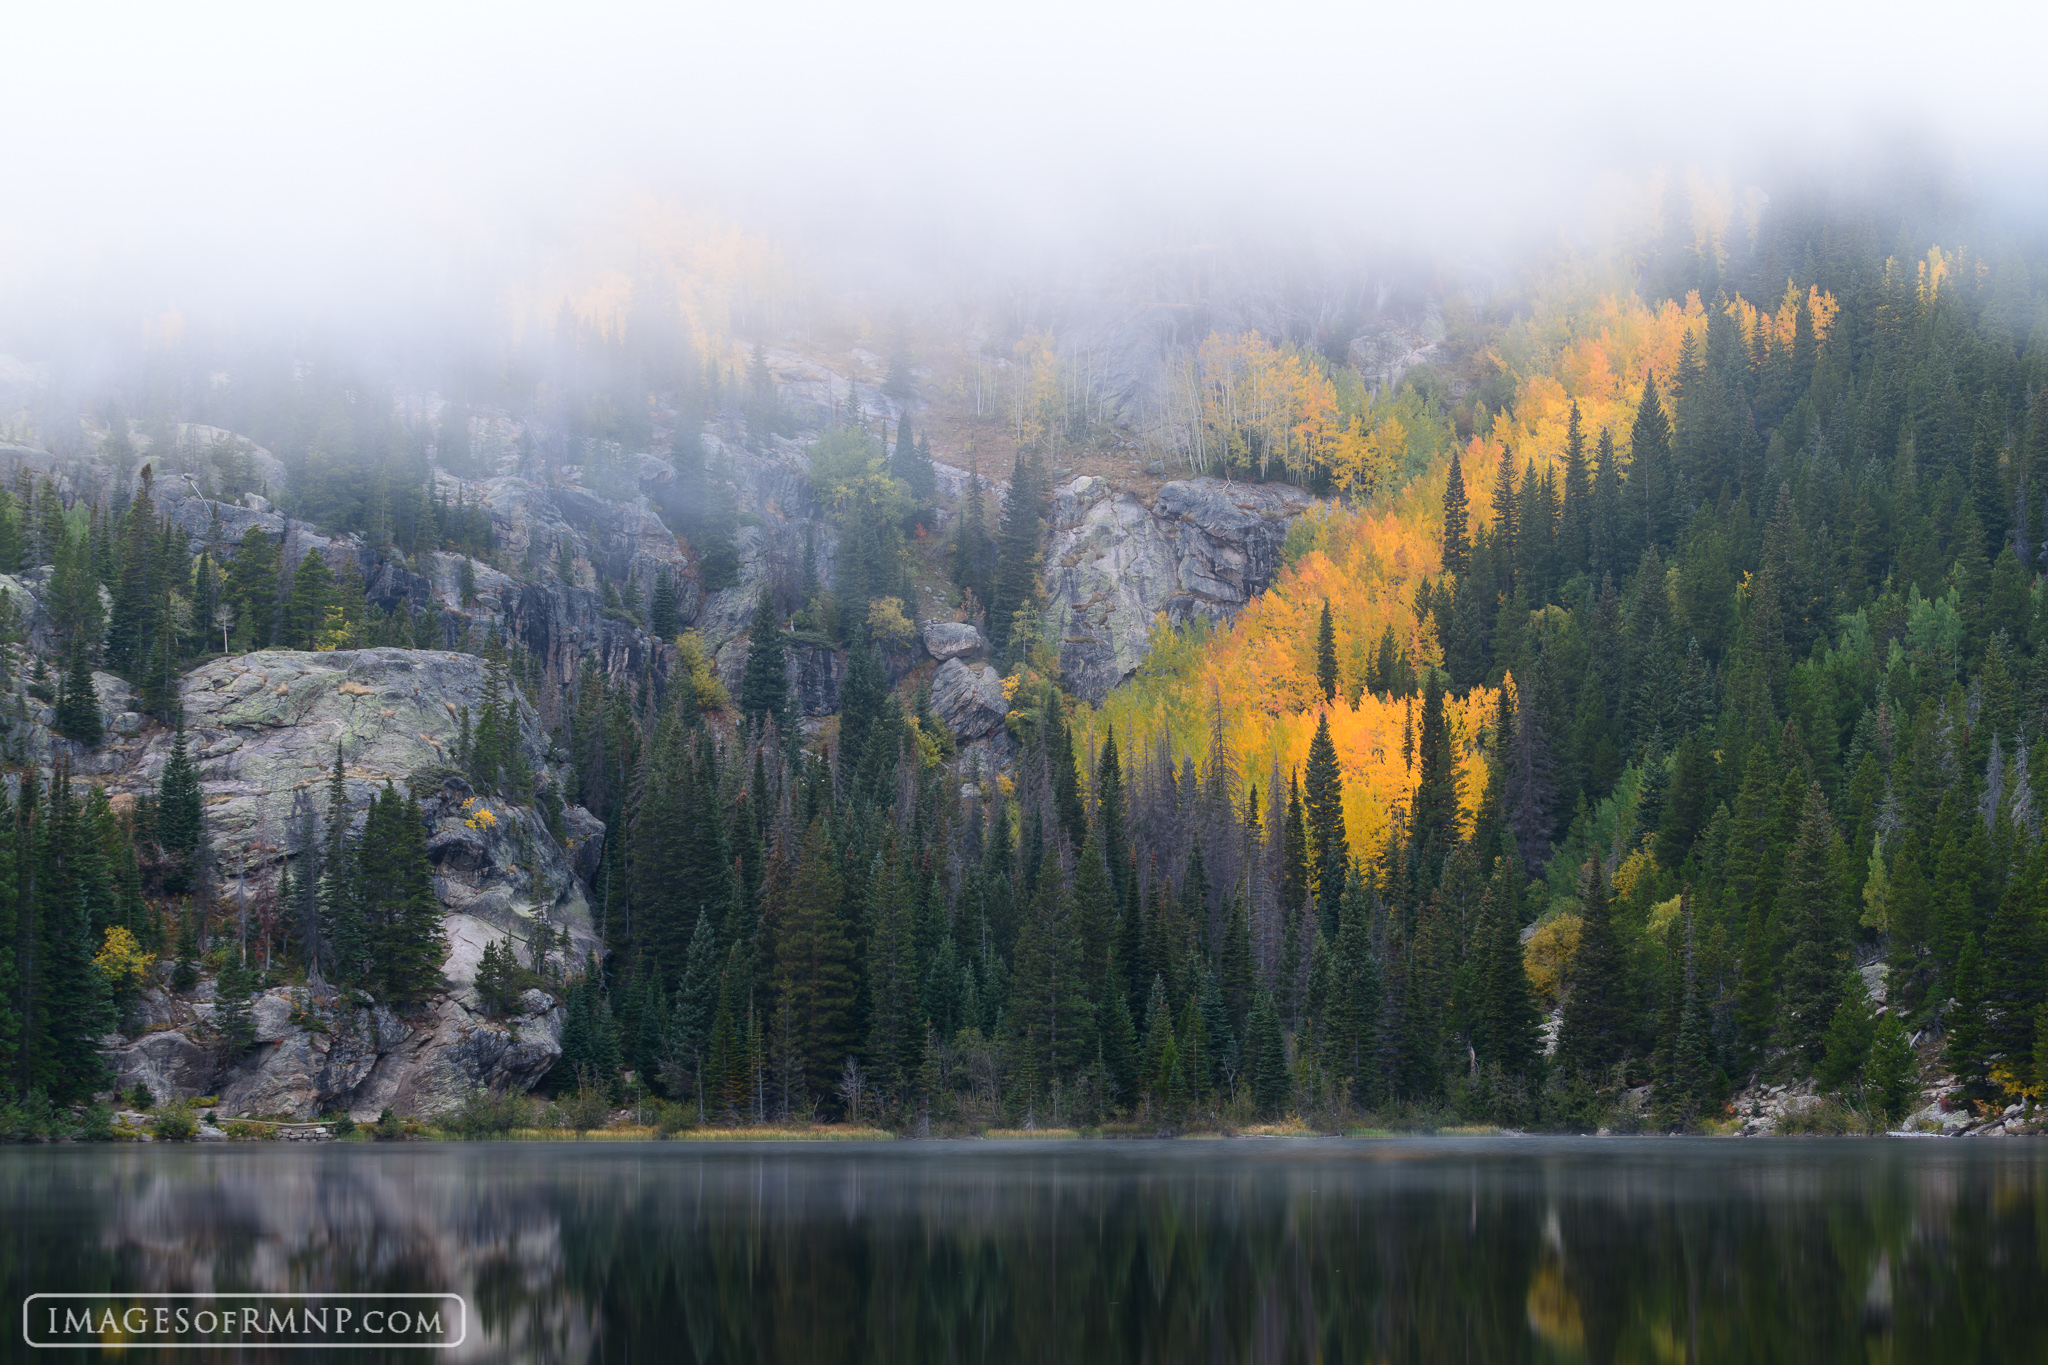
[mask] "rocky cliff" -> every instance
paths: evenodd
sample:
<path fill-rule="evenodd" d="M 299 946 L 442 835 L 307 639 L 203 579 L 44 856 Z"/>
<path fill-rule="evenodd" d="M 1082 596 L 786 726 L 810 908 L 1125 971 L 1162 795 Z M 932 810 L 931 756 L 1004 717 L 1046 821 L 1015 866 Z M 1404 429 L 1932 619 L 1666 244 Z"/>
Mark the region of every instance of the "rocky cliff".
<path fill-rule="evenodd" d="M 527 962 L 535 940 L 568 937 L 572 959 L 598 948 L 586 887 L 604 836 L 603 824 L 576 806 L 565 808 L 559 839 L 533 806 L 476 796 L 450 765 L 463 707 L 480 708 L 486 665 L 474 655 L 378 648 L 318 654 L 275 650 L 213 661 L 192 671 L 181 686 L 189 742 L 197 760 L 219 880 L 216 896 L 232 921 L 264 901 L 284 861 L 325 818 L 328 779 L 338 750 L 350 809 L 358 822 L 386 781 L 421 796 L 449 954 L 442 968 L 445 989 L 407 1017 L 321 985 L 271 990 L 256 1002 L 257 1047 L 245 1058 L 222 1059 L 208 1037 L 209 1001 L 184 1002 L 157 991 L 135 1021 L 138 1035 L 109 1042 L 124 1087 L 143 1083 L 161 1098 L 218 1092 L 225 1112 L 308 1116 L 338 1108 L 373 1118 L 384 1105 L 428 1115 L 454 1107 L 473 1086 L 532 1086 L 560 1053 L 561 1009 L 552 996 L 534 990 L 511 1020 L 485 1018 L 473 986 L 484 946 L 504 940 Z M 171 734 L 154 724 L 127 743 L 94 751 L 112 760 L 99 776 L 118 804 L 154 790 L 171 747 Z M 533 710 L 521 706 L 522 741 L 545 798 L 558 782 Z"/>
<path fill-rule="evenodd" d="M 1198 617 L 1227 620 L 1272 582 L 1288 528 L 1315 501 L 1303 491 L 1285 485 L 1232 482 L 1207 477 L 1166 483 L 1149 499 L 1098 478 L 1082 477 L 1055 489 L 1050 540 L 1045 557 L 1047 639 L 1057 641 L 1066 682 L 1078 695 L 1097 703 L 1143 661 L 1155 618 L 1162 614 L 1177 625 Z"/>

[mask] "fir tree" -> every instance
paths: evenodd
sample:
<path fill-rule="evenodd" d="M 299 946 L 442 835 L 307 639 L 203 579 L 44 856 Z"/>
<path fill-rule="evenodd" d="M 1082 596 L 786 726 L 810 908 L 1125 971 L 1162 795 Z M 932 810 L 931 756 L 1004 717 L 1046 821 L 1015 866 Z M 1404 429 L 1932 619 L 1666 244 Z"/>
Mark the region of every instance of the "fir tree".
<path fill-rule="evenodd" d="M 992 646 L 999 655 L 1009 651 L 1017 612 L 1032 610 L 1039 595 L 1040 539 L 1044 500 L 1036 458 L 1020 453 L 1015 463 L 997 537 L 995 569 L 988 609 L 988 632 Z"/>
<path fill-rule="evenodd" d="M 1321 716 L 1310 748 L 1306 774 L 1304 805 L 1307 819 L 1308 859 L 1315 880 L 1318 915 L 1326 938 L 1336 934 L 1338 908 L 1343 892 L 1349 853 L 1342 803 L 1342 781 L 1326 710 Z"/>
<path fill-rule="evenodd" d="M 1336 647 L 1332 615 L 1326 598 L 1322 604 L 1316 647 L 1316 677 L 1326 702 L 1335 700 L 1338 677 Z"/>
<path fill-rule="evenodd" d="M 290 591 L 284 606 L 279 643 L 287 649 L 311 650 L 319 647 L 329 625 L 329 611 L 336 603 L 334 577 L 324 559 L 315 551 L 308 551 L 294 574 Z"/>
<path fill-rule="evenodd" d="M 186 734 L 181 715 L 175 731 L 171 755 L 165 764 L 160 783 L 156 826 L 158 843 L 173 864 L 173 873 L 166 876 L 165 891 L 177 895 L 188 889 L 196 872 L 204 833 L 203 801 L 197 771 L 190 758 Z"/>
<path fill-rule="evenodd" d="M 1826 1032 L 1843 998 L 1844 977 L 1848 967 L 1848 937 L 1838 872 L 1839 854 L 1833 821 L 1819 785 L 1808 786 L 1777 898 L 1777 918 L 1791 945 L 1786 963 L 1782 997 L 1780 1035 L 1783 1045 L 1799 1050 L 1810 1066 L 1822 1061 Z"/>
<path fill-rule="evenodd" d="M 1418 778 L 1410 816 L 1410 855 L 1415 893 L 1421 897 L 1433 889 L 1442 874 L 1443 864 L 1459 835 L 1460 780 L 1450 741 L 1442 674 L 1432 669 L 1424 688 L 1424 701 L 1418 746 Z"/>
<path fill-rule="evenodd" d="M 1593 1077 L 1602 1077 L 1622 1057 L 1627 1047 L 1627 1009 L 1625 969 L 1611 913 L 1605 872 L 1597 861 L 1592 866 L 1584 897 L 1579 945 L 1572 962 L 1572 985 L 1563 1013 L 1557 1048 L 1559 1062 Z"/>
<path fill-rule="evenodd" d="M 787 678 L 786 649 L 776 612 L 769 591 L 763 588 L 749 628 L 749 646 L 740 688 L 739 705 L 742 715 L 757 729 L 771 719 L 786 730 L 789 719 L 789 692 Z"/>
<path fill-rule="evenodd" d="M 1441 553 L 1442 568 L 1445 573 L 1463 577 L 1468 572 L 1470 549 L 1468 534 L 1468 502 L 1459 453 L 1454 445 L 1448 470 L 1443 501 Z"/>
<path fill-rule="evenodd" d="M 103 723 L 101 710 L 84 648 L 73 646 L 66 676 L 59 692 L 53 728 L 57 734 L 90 747 L 96 747 L 103 739 Z"/>

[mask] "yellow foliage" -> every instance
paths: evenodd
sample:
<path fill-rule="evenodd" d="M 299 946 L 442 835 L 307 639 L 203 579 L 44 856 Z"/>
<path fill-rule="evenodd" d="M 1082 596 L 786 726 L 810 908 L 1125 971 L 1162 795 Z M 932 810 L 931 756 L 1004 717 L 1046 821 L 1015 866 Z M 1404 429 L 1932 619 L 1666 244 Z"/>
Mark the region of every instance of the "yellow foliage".
<path fill-rule="evenodd" d="M 1647 848 L 1638 847 L 1625 858 L 1615 872 L 1612 884 L 1613 896 L 1618 900 L 1628 900 L 1633 898 L 1642 879 L 1647 876 L 1654 876 L 1657 869 L 1654 857 Z"/>
<path fill-rule="evenodd" d="M 883 597 L 871 602 L 867 620 L 873 632 L 880 638 L 895 644 L 905 644 L 915 637 L 916 629 L 904 615 L 902 599 L 894 597 Z"/>
<path fill-rule="evenodd" d="M 682 671 L 692 685 L 697 705 L 700 709 L 721 711 L 730 705 L 730 697 L 716 673 L 701 634 L 694 630 L 686 630 L 674 641 L 681 657 Z"/>
<path fill-rule="evenodd" d="M 1337 637 L 1340 699 L 1327 709 L 1343 775 L 1346 828 L 1354 852 L 1368 853 L 1411 799 L 1416 777 L 1401 756 L 1415 705 L 1363 693 L 1367 663 L 1388 626 L 1418 672 L 1443 663 L 1436 633 L 1417 622 L 1413 604 L 1421 582 L 1441 575 L 1442 504 L 1451 447 L 1449 429 L 1408 394 L 1366 400 L 1326 378 L 1313 356 L 1251 334 L 1209 337 L 1176 377 L 1176 398 L 1189 460 L 1209 468 L 1226 454 L 1234 463 L 1296 469 L 1323 462 L 1357 502 L 1311 510 L 1287 536 L 1288 563 L 1269 590 L 1226 625 L 1156 623 L 1146 663 L 1098 708 L 1078 707 L 1074 725 L 1084 753 L 1093 756 L 1105 727 L 1113 724 L 1126 753 L 1152 749 L 1163 732 L 1176 755 L 1206 763 L 1213 729 L 1220 728 L 1244 786 L 1301 765 L 1325 704 L 1315 676 L 1314 650 L 1321 605 L 1328 600 Z M 1506 328 L 1488 357 L 1512 382 L 1513 397 L 1460 452 L 1473 524 L 1491 524 L 1490 490 L 1503 459 L 1559 466 L 1574 402 L 1578 407 L 1590 461 L 1604 427 L 1615 437 L 1625 478 L 1630 427 L 1649 375 L 1667 397 L 1686 340 L 1703 343 L 1710 312 L 1697 295 L 1649 306 L 1636 295 L 1565 280 L 1561 292 Z M 1468 827 L 1485 783 L 1478 742 L 1495 706 L 1495 690 L 1481 686 L 1447 699 Z M 1792 340 L 1801 296 L 1790 288 L 1769 313 L 1739 297 L 1726 306 L 1747 337 L 1761 331 L 1783 346 Z M 1817 340 L 1824 341 L 1838 311 L 1834 298 L 1810 289 L 1805 299 Z M 1653 862 L 1640 851 L 1617 878 L 1617 894 L 1627 895 Z"/>
<path fill-rule="evenodd" d="M 1533 990 L 1546 1011 L 1555 1007 L 1570 984 L 1570 969 L 1579 945 L 1583 922 L 1577 914 L 1563 913 L 1538 924 L 1524 948 L 1524 966 Z"/>
<path fill-rule="evenodd" d="M 94 964 L 109 984 L 117 989 L 127 986 L 138 990 L 145 985 L 157 957 L 142 948 L 130 930 L 117 924 L 107 929 L 102 947 L 94 959 Z"/>
<path fill-rule="evenodd" d="M 474 830 L 485 832 L 493 830 L 498 822 L 498 817 L 486 806 L 481 806 L 477 798 L 472 797 L 464 802 L 461 808 L 466 817 L 464 821 L 465 825 Z"/>
<path fill-rule="evenodd" d="M 1989 1080 L 2007 1096 L 2007 1102 L 2040 1101 L 2047 1088 L 2040 1077 L 2033 1074 L 2031 1067 L 2016 1067 L 2007 1062 L 1998 1062 L 1989 1069 Z"/>

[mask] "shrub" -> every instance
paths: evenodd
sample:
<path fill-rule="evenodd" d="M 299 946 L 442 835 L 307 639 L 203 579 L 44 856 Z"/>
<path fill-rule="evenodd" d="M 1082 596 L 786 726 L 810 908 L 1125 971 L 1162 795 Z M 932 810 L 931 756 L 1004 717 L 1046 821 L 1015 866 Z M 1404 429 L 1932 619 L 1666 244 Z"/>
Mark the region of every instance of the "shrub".
<path fill-rule="evenodd" d="M 129 1097 L 130 1106 L 135 1110 L 146 1113 L 154 1107 L 154 1096 L 146 1084 L 138 1081 L 134 1087 Z"/>
<path fill-rule="evenodd" d="M 0 1142 L 19 1142 L 48 1140 L 67 1135 L 69 1131 L 68 1116 L 51 1105 L 43 1091 L 33 1088 L 21 1099 L 9 1104 L 0 1104 Z"/>
<path fill-rule="evenodd" d="M 655 1126 L 660 1135 L 666 1137 L 696 1125 L 696 1114 L 693 1106 L 668 1100 L 657 1100 L 655 1106 Z"/>
<path fill-rule="evenodd" d="M 345 1138 L 353 1136 L 356 1132 L 357 1126 L 351 1115 L 343 1114 L 332 1123 L 332 1133 L 339 1138 Z"/>
<path fill-rule="evenodd" d="M 373 1136 L 380 1141 L 396 1140 L 404 1136 L 404 1125 L 391 1107 L 386 1105 L 372 1129 Z"/>
<path fill-rule="evenodd" d="M 467 1139 L 483 1139 L 503 1134 L 520 1125 L 526 1119 L 526 1105 L 522 1096 L 509 1093 L 495 1093 L 484 1087 L 477 1087 L 468 1094 L 459 1108 L 444 1120 L 443 1126 L 450 1132 Z"/>
<path fill-rule="evenodd" d="M 198 1125 L 190 1104 L 180 1101 L 163 1106 L 154 1113 L 146 1125 L 148 1133 L 158 1141 L 191 1141 L 197 1136 Z"/>
<path fill-rule="evenodd" d="M 560 1106 L 566 1126 L 579 1133 L 606 1126 L 610 1110 L 607 1097 L 602 1089 L 584 1080 L 579 1086 L 577 1091 Z"/>
<path fill-rule="evenodd" d="M 110 1141 L 116 1136 L 113 1107 L 109 1104 L 96 1102 L 87 1106 L 78 1116 L 75 1136 L 78 1140 L 99 1142 Z"/>

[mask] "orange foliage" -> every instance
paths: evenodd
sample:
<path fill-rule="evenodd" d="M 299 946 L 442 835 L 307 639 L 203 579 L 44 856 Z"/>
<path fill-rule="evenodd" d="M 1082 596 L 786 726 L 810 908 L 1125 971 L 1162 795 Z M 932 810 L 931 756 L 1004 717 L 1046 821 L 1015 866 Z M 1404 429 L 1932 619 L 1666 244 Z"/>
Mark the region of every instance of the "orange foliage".
<path fill-rule="evenodd" d="M 1405 500 L 1383 507 L 1318 509 L 1305 531 L 1315 544 L 1227 629 L 1171 631 L 1161 620 L 1146 669 L 1093 711 L 1083 708 L 1078 722 L 1085 733 L 1113 723 L 1126 752 L 1150 752 L 1162 725 L 1171 733 L 1176 751 L 1207 761 L 1212 698 L 1223 705 L 1225 739 L 1243 779 L 1263 784 L 1276 759 L 1283 773 L 1302 767 L 1324 706 L 1315 677 L 1314 644 L 1322 602 L 1330 602 L 1340 661 L 1339 699 L 1327 708 L 1343 777 L 1347 830 L 1354 852 L 1367 853 L 1384 838 L 1390 822 L 1410 802 L 1416 778 L 1404 756 L 1404 736 L 1418 722 L 1420 705 L 1363 692 L 1362 663 L 1389 624 L 1416 665 L 1439 662 L 1436 644 L 1417 629 L 1412 604 L 1418 580 L 1441 571 L 1435 526 L 1402 514 Z M 1496 702 L 1493 689 L 1479 688 L 1449 700 L 1448 711 L 1464 783 L 1464 809 L 1470 821 L 1485 781 L 1478 748 Z"/>
<path fill-rule="evenodd" d="M 1442 662 L 1434 633 L 1419 631 L 1413 608 L 1418 583 L 1441 574 L 1442 501 L 1450 450 L 1446 443 L 1425 472 L 1354 507 L 1320 506 L 1289 537 L 1295 561 L 1228 626 L 1172 629 L 1160 618 L 1145 668 L 1096 708 L 1081 707 L 1076 719 L 1092 755 L 1105 725 L 1114 724 L 1126 754 L 1151 752 L 1163 728 L 1177 753 L 1207 762 L 1213 709 L 1222 709 L 1224 737 L 1243 783 L 1264 782 L 1276 760 L 1283 774 L 1302 766 L 1324 704 L 1315 675 L 1314 646 L 1322 603 L 1329 601 L 1337 640 L 1339 696 L 1327 709 L 1343 775 L 1347 829 L 1354 852 L 1369 853 L 1411 800 L 1416 777 L 1402 758 L 1411 705 L 1363 693 L 1365 665 L 1388 625 L 1417 669 Z M 1648 374 L 1666 394 L 1687 336 L 1703 342 L 1709 314 L 1697 295 L 1651 308 L 1632 295 L 1601 294 L 1512 327 L 1490 359 L 1514 378 L 1514 399 L 1461 451 L 1472 525 L 1491 524 L 1490 492 L 1504 451 L 1511 447 L 1517 470 L 1530 459 L 1561 464 L 1571 404 L 1578 402 L 1590 462 L 1602 427 L 1613 432 L 1625 465 L 1628 434 Z M 1296 354 L 1251 336 L 1210 338 L 1199 355 L 1204 417 L 1212 433 L 1270 431 L 1267 453 L 1331 452 L 1377 439 L 1336 429 L 1316 396 L 1317 372 Z M 1449 700 L 1468 828 L 1484 785 L 1481 740 L 1494 712 L 1497 691 L 1482 686 Z M 1790 288 L 1771 313 L 1739 298 L 1727 306 L 1747 337 L 1761 326 L 1782 345 L 1791 344 L 1799 299 Z M 1806 298 L 1817 339 L 1824 341 L 1838 310 L 1835 299 L 1815 290 Z M 1389 418 L 1378 441 L 1391 452 L 1406 436 Z M 1398 457 L 1376 449 L 1368 460 L 1378 468 L 1398 468 Z"/>

